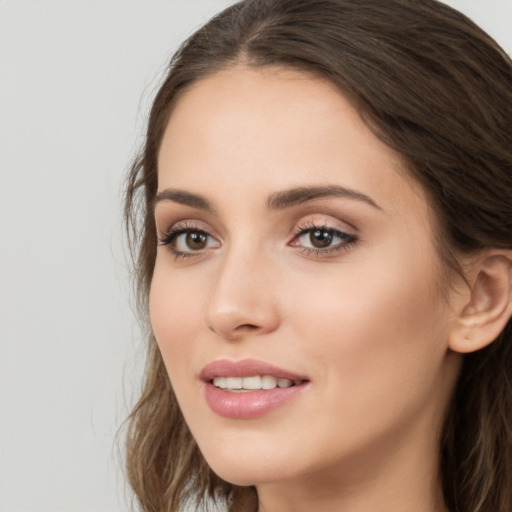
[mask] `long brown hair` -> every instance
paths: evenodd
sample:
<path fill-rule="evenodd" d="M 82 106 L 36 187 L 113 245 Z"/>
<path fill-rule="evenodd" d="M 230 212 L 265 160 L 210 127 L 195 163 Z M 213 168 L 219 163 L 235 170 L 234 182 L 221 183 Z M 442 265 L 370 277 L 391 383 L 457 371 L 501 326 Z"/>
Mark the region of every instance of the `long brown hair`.
<path fill-rule="evenodd" d="M 371 130 L 404 157 L 409 172 L 425 187 L 437 214 L 437 246 L 447 269 L 458 270 L 454 254 L 475 252 L 487 247 L 512 248 L 512 62 L 495 41 L 461 13 L 435 0 L 246 0 L 229 7 L 190 37 L 176 53 L 151 109 L 144 148 L 133 165 L 128 180 L 125 209 L 129 235 L 135 255 L 141 313 L 147 316 L 147 299 L 155 260 L 156 238 L 151 206 L 157 190 L 157 153 L 172 107 L 190 84 L 218 70 L 243 62 L 254 67 L 278 65 L 315 73 L 335 83 L 351 101 Z M 510 322 L 498 338 L 486 348 L 465 357 L 459 381 L 447 414 L 440 448 L 441 474 L 446 505 L 451 512 L 511 512 L 512 503 L 512 328 Z M 198 507 L 212 498 L 226 503 L 230 511 L 258 509 L 255 489 L 234 486 L 218 478 L 206 464 L 182 417 L 155 341 L 150 332 L 147 367 L 142 395 L 129 418 L 127 437 L 127 473 L 143 512 L 179 511 L 192 498 Z"/>

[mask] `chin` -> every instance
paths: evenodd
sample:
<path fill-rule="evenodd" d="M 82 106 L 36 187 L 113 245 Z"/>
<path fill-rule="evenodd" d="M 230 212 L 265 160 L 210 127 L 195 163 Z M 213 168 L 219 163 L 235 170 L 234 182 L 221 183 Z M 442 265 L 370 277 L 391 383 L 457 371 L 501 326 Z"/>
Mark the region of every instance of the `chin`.
<path fill-rule="evenodd" d="M 224 480 L 232 484 L 239 486 L 252 486 L 275 481 L 287 478 L 289 469 L 283 466 L 282 462 L 277 462 L 261 454 L 258 461 L 242 452 L 237 450 L 232 450 L 229 454 L 223 453 L 205 457 L 206 461 L 215 474 Z"/>

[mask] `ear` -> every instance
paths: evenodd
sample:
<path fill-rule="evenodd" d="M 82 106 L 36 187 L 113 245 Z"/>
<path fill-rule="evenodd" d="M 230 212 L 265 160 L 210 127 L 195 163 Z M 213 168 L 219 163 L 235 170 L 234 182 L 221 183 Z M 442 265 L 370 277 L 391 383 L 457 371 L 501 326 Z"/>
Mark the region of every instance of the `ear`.
<path fill-rule="evenodd" d="M 504 329 L 512 314 L 512 251 L 497 251 L 486 252 L 470 271 L 470 287 L 468 292 L 462 294 L 462 303 L 458 308 L 455 325 L 450 334 L 449 347 L 454 351 L 460 353 L 467 353 L 476 351 L 492 343 Z"/>

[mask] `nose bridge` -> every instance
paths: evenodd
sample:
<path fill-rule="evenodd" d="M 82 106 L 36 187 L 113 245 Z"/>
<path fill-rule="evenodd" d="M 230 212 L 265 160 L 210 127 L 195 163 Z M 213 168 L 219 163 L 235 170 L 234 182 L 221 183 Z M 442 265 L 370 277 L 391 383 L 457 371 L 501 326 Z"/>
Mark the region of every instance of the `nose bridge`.
<path fill-rule="evenodd" d="M 262 251 L 257 251 L 253 245 L 241 240 L 226 250 L 223 259 L 220 263 L 217 278 L 210 296 L 207 301 L 205 319 L 208 328 L 225 339 L 238 339 L 249 334 L 265 333 L 275 329 L 277 325 L 277 311 L 273 294 L 268 282 L 268 277 L 271 270 L 269 263 Z"/>

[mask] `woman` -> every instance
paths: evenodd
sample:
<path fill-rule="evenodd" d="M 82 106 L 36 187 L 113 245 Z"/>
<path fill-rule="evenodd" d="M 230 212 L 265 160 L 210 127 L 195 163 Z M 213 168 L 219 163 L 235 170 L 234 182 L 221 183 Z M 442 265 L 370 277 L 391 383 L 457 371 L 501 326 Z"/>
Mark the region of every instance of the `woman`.
<path fill-rule="evenodd" d="M 145 148 L 131 170 L 125 210 L 137 252 L 141 311 L 150 313 L 151 331 L 145 388 L 130 418 L 127 448 L 128 477 L 144 511 L 182 510 L 192 499 L 196 508 L 212 499 L 234 511 L 393 511 L 510 512 L 512 505 L 511 273 L 512 269 L 512 64 L 496 43 L 463 15 L 433 0 L 247 0 L 231 6 L 194 34 L 176 54 L 151 110 Z"/>

